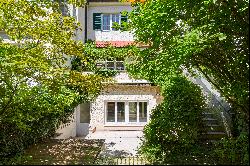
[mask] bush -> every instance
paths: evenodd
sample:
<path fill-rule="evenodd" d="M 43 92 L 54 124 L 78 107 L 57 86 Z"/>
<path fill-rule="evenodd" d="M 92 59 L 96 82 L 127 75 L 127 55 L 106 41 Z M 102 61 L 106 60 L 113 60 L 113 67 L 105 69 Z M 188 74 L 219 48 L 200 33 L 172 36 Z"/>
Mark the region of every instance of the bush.
<path fill-rule="evenodd" d="M 59 125 L 63 122 L 67 122 L 68 117 L 72 114 L 74 110 L 74 106 L 78 103 L 78 98 L 76 94 L 72 91 L 65 87 L 60 87 L 56 93 L 44 87 L 40 86 L 28 87 L 24 88 L 24 87 L 19 91 L 13 99 L 11 106 L 5 113 L 0 115 L 0 164 L 11 164 L 7 162 L 9 162 L 11 158 L 17 155 L 30 145 L 34 144 L 43 139 L 49 138 L 54 135 L 55 131 Z"/>
<path fill-rule="evenodd" d="M 182 76 L 178 76 L 171 79 L 170 83 L 165 87 L 163 94 L 165 100 L 152 111 L 152 115 L 149 124 L 145 126 L 144 131 L 144 139 L 141 146 L 139 151 L 145 156 L 152 162 L 159 163 L 175 163 L 173 164 L 180 163 L 183 159 L 185 162 L 185 155 L 191 155 L 197 153 L 197 148 L 196 148 L 200 141 L 200 137 L 203 126 L 202 121 L 202 112 L 204 109 L 206 104 L 203 96 L 199 87 L 186 79 L 186 78 Z"/>
<path fill-rule="evenodd" d="M 241 133 L 239 137 L 233 138 L 225 138 L 215 144 L 214 155 L 215 158 L 217 158 L 219 164 L 238 165 L 249 165 L 249 143 L 248 134 L 244 133 Z"/>

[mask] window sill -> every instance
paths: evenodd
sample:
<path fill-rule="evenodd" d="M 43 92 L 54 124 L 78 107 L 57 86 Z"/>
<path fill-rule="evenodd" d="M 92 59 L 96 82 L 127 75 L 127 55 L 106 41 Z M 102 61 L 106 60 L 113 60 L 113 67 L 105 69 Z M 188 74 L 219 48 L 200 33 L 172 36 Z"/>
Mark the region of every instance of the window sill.
<path fill-rule="evenodd" d="M 146 123 L 138 124 L 105 124 L 104 127 L 143 127 L 148 123 L 144 122 Z"/>

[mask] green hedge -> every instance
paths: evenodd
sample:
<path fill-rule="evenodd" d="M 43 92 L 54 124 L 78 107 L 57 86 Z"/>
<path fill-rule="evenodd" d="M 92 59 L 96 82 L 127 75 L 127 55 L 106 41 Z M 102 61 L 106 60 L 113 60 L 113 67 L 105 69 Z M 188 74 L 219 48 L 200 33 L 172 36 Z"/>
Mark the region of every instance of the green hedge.
<path fill-rule="evenodd" d="M 196 148 L 195 148 L 200 141 L 201 132 L 203 128 L 202 119 L 202 112 L 206 106 L 204 98 L 199 87 L 186 79 L 185 77 L 181 76 L 173 77 L 170 82 L 166 87 L 163 92 L 164 100 L 161 104 L 156 107 L 152 112 L 151 120 L 148 125 L 145 126 L 144 131 L 144 139 L 140 148 L 140 153 L 147 157 L 151 161 L 155 163 L 165 164 L 167 163 L 174 164 L 183 162 L 187 163 L 185 155 L 192 155 L 192 153 L 196 153 Z"/>

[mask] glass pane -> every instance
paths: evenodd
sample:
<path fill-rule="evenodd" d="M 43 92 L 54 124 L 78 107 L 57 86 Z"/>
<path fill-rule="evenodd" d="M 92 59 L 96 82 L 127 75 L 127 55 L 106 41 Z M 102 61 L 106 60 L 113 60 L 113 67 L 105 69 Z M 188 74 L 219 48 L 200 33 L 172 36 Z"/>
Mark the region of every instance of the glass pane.
<path fill-rule="evenodd" d="M 124 70 L 124 63 L 122 62 L 116 62 L 116 69 L 119 70 Z"/>
<path fill-rule="evenodd" d="M 115 102 L 108 102 L 107 105 L 107 122 L 115 122 Z"/>
<path fill-rule="evenodd" d="M 103 30 L 110 30 L 110 26 L 103 26 Z"/>
<path fill-rule="evenodd" d="M 112 14 L 112 22 L 116 22 L 119 23 L 119 14 Z"/>
<path fill-rule="evenodd" d="M 124 61 L 124 58 L 118 57 L 120 58 L 116 58 L 116 61 Z"/>
<path fill-rule="evenodd" d="M 101 29 L 106 30 L 110 30 L 110 15 L 108 14 L 103 14 L 103 23 L 102 21 L 103 28 Z"/>
<path fill-rule="evenodd" d="M 97 68 L 105 68 L 105 62 L 97 62 L 96 65 Z"/>
<path fill-rule="evenodd" d="M 112 26 L 114 22 L 115 22 L 119 24 L 119 14 L 112 14 Z M 116 30 L 118 29 L 112 28 L 112 30 Z"/>
<path fill-rule="evenodd" d="M 139 102 L 139 122 L 147 122 L 147 102 Z"/>
<path fill-rule="evenodd" d="M 137 102 L 129 102 L 129 122 L 137 122 Z"/>
<path fill-rule="evenodd" d="M 107 62 L 107 69 L 115 70 L 114 69 L 114 62 L 113 61 L 111 62 Z"/>
<path fill-rule="evenodd" d="M 117 122 L 125 122 L 125 103 L 123 102 L 117 102 Z"/>

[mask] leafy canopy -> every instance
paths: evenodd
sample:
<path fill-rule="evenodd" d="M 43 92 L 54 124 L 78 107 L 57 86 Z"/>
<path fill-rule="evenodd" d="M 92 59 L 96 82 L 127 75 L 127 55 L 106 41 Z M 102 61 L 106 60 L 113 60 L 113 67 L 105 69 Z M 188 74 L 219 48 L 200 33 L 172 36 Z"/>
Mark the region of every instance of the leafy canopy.
<path fill-rule="evenodd" d="M 52 135 L 60 123 L 68 118 L 73 112 L 76 105 L 84 101 L 91 100 L 98 94 L 102 87 L 101 82 L 106 80 L 106 78 L 95 74 L 85 74 L 79 71 L 71 70 L 70 60 L 74 57 L 80 57 L 85 65 L 90 65 L 89 58 L 84 52 L 85 46 L 79 41 L 75 41 L 74 38 L 76 31 L 80 27 L 73 17 L 62 15 L 58 1 L 28 0 L 1 0 L 0 5 L 0 101 L 0 162 L 3 157 L 14 155 L 22 150 L 29 145 Z M 73 5 L 82 5 L 83 1 L 70 0 Z"/>
<path fill-rule="evenodd" d="M 227 1 L 223 0 L 205 0 L 207 1 L 191 0 L 181 1 L 175 0 L 169 1 L 153 0 L 149 0 L 143 3 L 137 2 L 132 4 L 135 8 L 129 17 L 132 22 L 128 25 L 134 32 L 136 38 L 139 42 L 143 42 L 149 44 L 149 48 L 140 52 L 140 54 L 135 58 L 137 62 L 132 65 L 130 72 L 134 74 L 163 84 L 165 80 L 161 78 L 165 75 L 170 76 L 177 71 L 179 72 L 181 67 L 188 69 L 191 73 L 193 69 L 199 70 L 207 79 L 238 112 L 244 114 L 248 122 L 249 118 L 249 66 L 248 62 L 249 46 L 249 1 L 243 0 L 237 1 L 231 0 Z"/>

